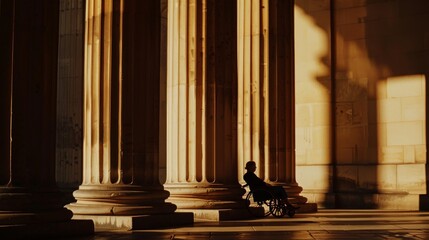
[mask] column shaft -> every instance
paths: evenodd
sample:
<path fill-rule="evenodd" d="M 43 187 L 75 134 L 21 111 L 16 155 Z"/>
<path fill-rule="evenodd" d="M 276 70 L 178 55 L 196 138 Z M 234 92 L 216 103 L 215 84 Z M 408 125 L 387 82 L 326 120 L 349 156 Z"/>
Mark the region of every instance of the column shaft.
<path fill-rule="evenodd" d="M 55 148 L 57 59 L 59 1 L 45 1 L 2 1 L 0 11 L 1 32 L 0 61 L 0 72 L 1 76 L 0 91 L 0 153 L 0 223 L 1 227 L 0 236 L 10 234 L 17 238 L 48 235 L 53 236 L 87 234 L 93 232 L 93 223 L 71 221 L 72 213 L 63 207 L 64 203 L 60 192 L 57 188 L 55 182 Z"/>
<path fill-rule="evenodd" d="M 239 166 L 238 173 L 241 180 L 244 173 L 244 163 L 251 160 L 256 162 L 262 178 L 266 177 L 266 170 L 267 165 L 264 159 L 268 157 L 266 150 L 268 146 L 268 140 L 265 136 L 267 132 L 268 120 L 267 109 L 268 99 L 271 93 L 267 90 L 268 78 L 268 69 L 269 65 L 267 49 L 269 45 L 268 40 L 268 23 L 267 19 L 268 13 L 268 0 L 253 0 L 249 1 L 245 0 L 238 0 L 238 107 L 238 157 Z"/>
<path fill-rule="evenodd" d="M 303 190 L 295 181 L 294 130 L 294 97 L 293 46 L 293 2 L 274 0 L 252 1 L 238 0 L 238 72 L 239 76 L 238 87 L 238 127 L 239 175 L 241 182 L 244 171 L 244 166 L 247 161 L 255 161 L 258 167 L 257 175 L 274 185 L 281 185 L 286 189 L 292 202 L 303 204 L 308 200 L 298 194 Z"/>
<path fill-rule="evenodd" d="M 170 194 L 160 185 L 158 165 L 159 130 L 160 42 L 160 16 L 161 6 L 159 1 L 108 1 L 95 0 L 86 2 L 84 98 L 83 165 L 83 183 L 74 194 L 77 202 L 66 206 L 73 211 L 75 219 L 93 219 L 97 227 L 122 228 L 133 229 L 164 226 L 178 223 L 174 212 L 177 206 L 164 201 Z M 192 222 L 192 214 L 182 218 L 182 224 Z M 162 223 L 158 222 L 159 218 L 170 219 Z M 149 216 L 142 219 L 142 215 Z M 157 215 L 154 221 L 153 215 Z"/>
<path fill-rule="evenodd" d="M 30 191 L 55 192 L 55 127 L 56 69 L 57 23 L 58 5 L 33 1 L 25 3 L 6 2 L 0 10 L 2 11 L 2 33 L 1 58 L 1 72 L 2 76 L 1 87 L 1 110 L 0 126 L 2 134 L 0 145 L 1 151 L 1 192 L 21 192 L 25 193 Z M 22 199 L 23 203 L 22 207 L 12 201 L 2 206 L 6 211 L 9 207 L 16 208 L 31 209 L 28 200 Z M 59 211 L 62 207 L 57 196 L 52 202 L 58 201 L 54 206 L 49 203 L 43 203 L 44 208 Z M 39 17 L 33 13 L 44 10 L 46 14 Z M 2 200 L 10 199 L 5 195 Z M 45 26 L 49 31 L 41 29 Z M 12 207 L 10 204 L 17 205 Z"/>
<path fill-rule="evenodd" d="M 307 199 L 298 194 L 303 190 L 298 185 L 295 178 L 295 135 L 294 131 L 295 127 L 294 98 L 294 73 L 293 68 L 294 64 L 293 45 L 293 3 L 276 0 L 269 0 L 270 7 L 268 11 L 269 31 L 267 38 L 269 46 L 268 50 L 269 72 L 269 80 L 268 87 L 270 94 L 268 100 L 268 105 L 267 110 L 268 120 L 267 135 L 269 139 L 268 145 L 267 160 L 268 167 L 266 170 L 267 176 L 267 180 L 285 186 L 290 198 L 294 198 L 291 201 L 302 204 L 306 203 Z"/>
<path fill-rule="evenodd" d="M 166 187 L 171 193 L 170 200 L 177 205 L 179 209 L 191 209 L 195 212 L 202 209 L 242 209 L 245 205 L 242 199 L 243 191 L 237 181 L 236 142 L 237 138 L 236 131 L 237 112 L 236 39 L 236 2 L 228 0 L 220 1 L 199 1 L 195 0 L 185 1 L 175 0 L 168 3 L 168 36 L 167 109 L 167 176 Z"/>

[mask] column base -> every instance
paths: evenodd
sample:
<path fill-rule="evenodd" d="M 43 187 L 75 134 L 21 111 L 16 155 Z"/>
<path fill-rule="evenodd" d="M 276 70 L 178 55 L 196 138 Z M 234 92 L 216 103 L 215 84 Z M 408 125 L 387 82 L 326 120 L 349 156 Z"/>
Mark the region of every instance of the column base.
<path fill-rule="evenodd" d="M 314 213 L 318 211 L 318 207 L 316 203 L 306 203 L 304 204 L 298 204 L 297 206 L 301 207 L 295 212 L 300 213 Z"/>
<path fill-rule="evenodd" d="M 193 212 L 195 221 L 197 222 L 206 221 L 220 221 L 239 220 L 243 220 L 255 218 L 255 216 L 249 213 L 247 207 L 242 209 L 179 209 L 175 212 Z M 317 212 L 317 203 L 306 203 L 297 205 L 300 207 L 297 211 L 297 213 L 310 213 Z M 262 217 L 264 212 L 261 207 L 261 215 Z"/>
<path fill-rule="evenodd" d="M 422 211 L 429 211 L 429 195 L 425 194 L 426 195 L 420 195 L 419 198 L 419 210 Z"/>
<path fill-rule="evenodd" d="M 242 220 L 249 219 L 253 217 L 246 208 L 242 208 L 244 209 L 178 209 L 177 212 L 182 212 L 188 211 L 186 212 L 192 211 L 194 216 L 195 221 L 219 221 L 238 220 Z"/>
<path fill-rule="evenodd" d="M 149 215 L 123 216 L 95 215 L 83 215 L 75 214 L 72 219 L 87 220 L 93 220 L 95 228 L 96 231 L 107 230 L 138 230 L 159 228 L 172 227 L 176 227 L 186 225 L 191 225 L 194 221 L 192 212 L 183 212 L 177 213 L 178 212 L 169 214 Z"/>
<path fill-rule="evenodd" d="M 91 235 L 94 233 L 94 225 L 92 221 L 84 220 L 72 220 L 65 222 L 59 222 L 41 223 L 27 224 L 5 225 L 0 225 L 0 239 L 25 239 L 52 238 L 73 237 Z"/>

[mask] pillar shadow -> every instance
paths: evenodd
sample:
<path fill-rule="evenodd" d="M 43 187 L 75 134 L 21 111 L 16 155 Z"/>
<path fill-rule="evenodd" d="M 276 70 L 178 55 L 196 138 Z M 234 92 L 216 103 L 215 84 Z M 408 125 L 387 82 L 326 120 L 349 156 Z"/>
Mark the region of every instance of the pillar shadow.
<path fill-rule="evenodd" d="M 331 25 L 327 28 L 326 17 L 319 11 L 328 11 L 321 2 L 313 2 L 313 5 L 308 5 L 309 1 L 296 0 L 296 5 L 308 14 L 313 20 L 315 25 L 324 31 L 331 41 L 331 56 L 323 56 L 319 59 L 319 63 L 330 69 L 331 75 L 319 75 L 314 77 L 331 92 L 332 135 L 332 159 L 331 163 L 333 170 L 332 179 L 329 183 L 335 197 L 335 207 L 370 208 L 381 207 L 377 204 L 382 200 L 374 198 L 380 193 L 408 196 L 407 189 L 403 189 L 399 186 L 401 179 L 391 182 L 382 182 L 378 170 L 381 162 L 397 167 L 402 163 L 395 162 L 395 156 L 389 155 L 389 146 L 380 146 L 389 141 L 386 133 L 380 136 L 382 125 L 379 118 L 385 108 L 380 108 L 382 95 L 378 86 L 387 82 L 387 78 L 404 77 L 415 75 L 422 75 L 427 79 L 429 55 L 427 49 L 428 32 L 425 23 L 429 18 L 429 2 L 421 0 L 411 2 L 403 1 L 378 1 L 363 3 L 359 5 L 338 0 L 331 0 L 329 8 Z M 366 129 L 367 133 L 364 140 L 354 148 L 350 145 L 353 157 L 349 160 L 340 154 L 343 149 L 344 142 L 353 141 L 356 135 L 347 132 L 355 127 L 360 127 Z M 413 163 L 418 164 L 424 162 L 426 183 L 424 189 L 428 192 L 428 170 L 426 144 L 427 128 L 425 126 L 424 147 L 424 159 L 415 158 Z M 420 209 L 428 206 L 427 195 L 423 194 L 420 198 Z M 428 101 L 425 97 L 425 125 L 427 126 L 428 113 Z M 407 147 L 415 148 L 413 154 L 418 154 L 418 142 Z M 404 149 L 405 144 L 397 144 L 397 147 Z M 398 178 L 406 176 L 396 174 Z M 366 176 L 370 181 L 361 178 Z M 399 159 L 404 159 L 404 154 Z"/>

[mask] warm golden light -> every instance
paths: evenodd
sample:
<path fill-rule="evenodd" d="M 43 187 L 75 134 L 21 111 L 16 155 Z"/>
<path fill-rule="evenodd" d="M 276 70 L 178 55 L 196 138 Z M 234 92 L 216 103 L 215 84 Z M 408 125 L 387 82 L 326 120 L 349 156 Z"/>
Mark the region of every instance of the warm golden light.
<path fill-rule="evenodd" d="M 296 132 L 296 147 L 297 181 L 306 189 L 319 189 L 328 190 L 330 186 L 329 183 L 329 165 L 331 161 L 331 145 L 330 134 L 331 130 L 330 123 L 331 102 L 330 89 L 330 63 L 325 60 L 330 59 L 329 28 L 328 21 L 325 29 L 313 21 L 315 19 L 302 9 L 296 5 L 294 10 L 295 18 L 295 70 Z"/>
<path fill-rule="evenodd" d="M 418 60 L 421 53 L 425 51 L 420 45 L 411 44 L 409 39 L 418 39 L 421 33 L 397 28 L 386 28 L 377 4 L 358 5 L 336 0 L 334 6 L 326 1 L 314 2 L 303 0 L 295 0 L 295 87 L 296 113 L 296 148 L 297 180 L 307 192 L 303 194 L 316 202 L 335 201 L 335 207 L 409 209 L 419 209 L 419 194 L 426 194 L 426 91 L 424 70 Z M 336 192 L 336 199 L 324 200 L 330 191 Z M 388 22 L 403 23 L 400 15 L 393 19 L 389 18 Z M 386 17 L 391 11 L 386 8 Z"/>
<path fill-rule="evenodd" d="M 426 107 L 425 76 L 420 74 L 388 77 L 385 81 L 380 81 L 377 86 L 377 94 L 378 98 L 377 105 L 378 158 L 377 175 L 376 183 L 379 190 L 383 191 L 404 192 L 418 194 L 424 194 L 425 184 L 426 140 L 425 129 L 426 115 Z M 382 203 L 386 207 L 405 208 L 410 204 L 404 201 L 386 201 Z"/>

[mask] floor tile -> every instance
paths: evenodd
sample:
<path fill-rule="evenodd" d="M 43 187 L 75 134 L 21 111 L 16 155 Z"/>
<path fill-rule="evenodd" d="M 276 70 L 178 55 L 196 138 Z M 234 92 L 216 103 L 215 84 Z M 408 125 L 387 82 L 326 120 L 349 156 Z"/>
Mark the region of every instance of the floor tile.
<path fill-rule="evenodd" d="M 407 211 L 363 210 L 320 210 L 316 213 L 308 214 L 298 214 L 291 218 L 265 218 L 248 220 L 217 222 L 197 222 L 192 225 L 178 228 L 141 230 L 122 232 L 118 231 L 104 232 L 98 232 L 92 236 L 75 239 L 76 240 L 132 240 L 136 239 L 159 240 L 277 240 L 325 240 L 329 239 L 358 240 L 374 240 L 397 239 L 407 240 L 418 239 L 429 239 L 429 212 Z"/>

